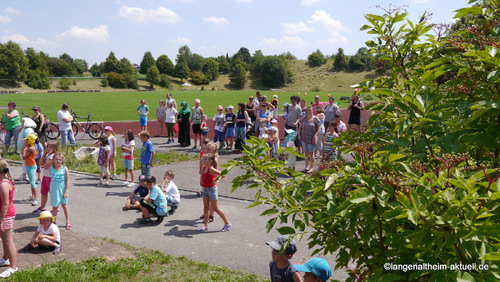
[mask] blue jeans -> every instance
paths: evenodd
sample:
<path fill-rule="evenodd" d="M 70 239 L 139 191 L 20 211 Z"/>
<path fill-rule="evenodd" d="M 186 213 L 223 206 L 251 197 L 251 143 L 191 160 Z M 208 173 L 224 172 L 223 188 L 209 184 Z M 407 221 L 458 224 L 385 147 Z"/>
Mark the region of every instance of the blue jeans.
<path fill-rule="evenodd" d="M 213 131 L 215 132 L 214 138 L 214 142 L 217 142 L 218 139 L 221 144 L 223 141 L 224 136 L 222 135 L 224 135 L 223 132 L 217 130 Z"/>
<path fill-rule="evenodd" d="M 18 126 L 10 130 L 6 130 L 5 137 L 5 142 L 4 140 L 5 146 L 10 146 L 11 144 L 11 140 L 13 136 L 14 138 L 14 144 L 17 144 L 18 137 L 20 128 L 22 127 Z"/>
<path fill-rule="evenodd" d="M 152 175 L 152 170 L 150 164 L 141 163 L 141 174 L 146 176 L 147 177 L 148 177 Z"/>
<path fill-rule="evenodd" d="M 62 147 L 65 147 L 67 143 L 67 139 L 69 139 L 71 145 L 75 145 L 75 141 L 73 132 L 71 128 L 68 129 L 60 132 L 61 134 L 61 143 Z"/>
<path fill-rule="evenodd" d="M 246 127 L 242 127 L 236 126 L 235 129 L 235 135 L 236 139 L 241 139 L 243 141 L 247 140 L 246 139 Z"/>

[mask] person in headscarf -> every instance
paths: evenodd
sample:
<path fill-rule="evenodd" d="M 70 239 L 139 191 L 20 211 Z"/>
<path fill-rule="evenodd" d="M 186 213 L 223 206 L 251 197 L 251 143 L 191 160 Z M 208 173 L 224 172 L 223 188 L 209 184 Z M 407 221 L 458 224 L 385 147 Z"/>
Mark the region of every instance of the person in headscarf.
<path fill-rule="evenodd" d="M 186 147 L 191 145 L 190 138 L 190 120 L 191 112 L 188 104 L 185 100 L 181 104 L 181 108 L 178 114 L 178 124 L 179 129 L 178 136 L 178 141 L 181 146 Z"/>

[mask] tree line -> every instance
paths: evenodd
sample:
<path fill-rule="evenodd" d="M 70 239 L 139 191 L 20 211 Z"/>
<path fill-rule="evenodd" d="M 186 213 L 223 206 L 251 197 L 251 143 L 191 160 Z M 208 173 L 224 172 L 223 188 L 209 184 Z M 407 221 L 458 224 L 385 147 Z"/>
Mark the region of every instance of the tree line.
<path fill-rule="evenodd" d="M 56 57 L 51 57 L 46 53 L 29 48 L 23 51 L 19 44 L 10 41 L 0 46 L 0 79 L 5 79 L 13 83 L 25 82 L 27 86 L 36 89 L 50 89 L 50 76 L 62 77 L 80 75 L 89 70 L 93 77 L 103 77 L 101 85 L 117 88 L 139 89 L 137 72 L 146 76 L 146 80 L 152 88 L 156 85 L 163 87 L 170 87 L 170 77 L 189 79 L 196 85 L 205 85 L 216 80 L 222 74 L 228 74 L 232 86 L 236 88 L 242 88 L 247 81 L 249 74 L 261 80 L 264 85 L 271 87 L 279 87 L 294 81 L 293 73 L 290 67 L 290 61 L 297 59 L 292 53 L 286 52 L 279 55 L 265 56 L 261 50 L 254 51 L 253 56 L 247 48 L 242 47 L 233 56 L 225 55 L 206 58 L 191 51 L 187 45 L 181 46 L 175 59 L 175 65 L 166 54 L 161 55 L 155 59 L 149 51 L 145 52 L 138 71 L 126 57 L 118 59 L 112 50 L 104 62 L 88 67 L 88 63 L 84 59 L 73 58 L 66 53 Z M 379 69 L 377 57 L 369 53 L 367 48 L 362 47 L 354 56 L 346 56 L 341 47 L 335 55 L 325 56 L 319 49 L 308 56 L 308 66 L 317 67 L 325 64 L 328 59 L 334 59 L 333 70 L 338 71 L 354 71 Z M 64 83 L 58 87 L 69 87 L 66 77 Z"/>

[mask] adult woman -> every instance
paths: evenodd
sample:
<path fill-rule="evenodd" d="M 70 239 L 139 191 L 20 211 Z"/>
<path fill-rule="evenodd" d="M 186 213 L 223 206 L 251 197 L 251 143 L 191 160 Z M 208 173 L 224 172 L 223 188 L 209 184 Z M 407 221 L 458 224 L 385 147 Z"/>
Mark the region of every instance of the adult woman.
<path fill-rule="evenodd" d="M 329 97 L 329 102 L 325 107 L 324 112 L 325 110 L 325 121 L 324 123 L 325 129 L 328 129 L 329 123 L 333 121 L 335 113 L 339 110 L 339 107 L 335 104 L 335 100 L 333 96 Z"/>
<path fill-rule="evenodd" d="M 352 129 L 358 131 L 359 131 L 361 124 L 360 111 L 364 109 L 363 103 L 360 100 L 360 96 L 356 94 L 354 94 L 351 101 L 349 107 L 348 105 L 348 109 L 350 112 L 348 123 L 348 129 Z"/>
<path fill-rule="evenodd" d="M 308 173 L 313 171 L 314 159 L 314 155 L 315 145 L 317 137 L 320 132 L 321 128 L 321 124 L 319 119 L 314 116 L 314 111 L 312 106 L 306 107 L 306 116 L 302 118 L 300 122 L 300 126 L 298 132 L 298 138 L 302 145 L 305 156 L 305 169 L 301 172 Z"/>
<path fill-rule="evenodd" d="M 190 120 L 191 112 L 189 108 L 188 103 L 184 100 L 181 104 L 181 108 L 178 114 L 178 121 L 179 126 L 178 142 L 182 145 L 180 146 L 186 147 L 191 145 L 190 140 Z"/>
<path fill-rule="evenodd" d="M 235 130 L 235 134 L 236 140 L 240 139 L 242 143 L 245 143 L 246 137 L 246 121 L 248 121 L 249 117 L 248 112 L 247 114 L 246 108 L 244 103 L 238 103 L 238 110 L 235 122 L 236 122 Z"/>
<path fill-rule="evenodd" d="M 257 132 L 256 119 L 256 106 L 254 102 L 254 97 L 252 96 L 249 97 L 249 102 L 245 104 L 246 110 L 247 113 L 250 118 L 251 122 L 256 133 Z"/>
<path fill-rule="evenodd" d="M 45 119 L 44 115 L 42 114 L 39 106 L 35 105 L 32 109 L 34 113 L 32 120 L 35 121 L 36 127 L 35 131 L 38 135 L 39 142 L 43 145 L 44 148 L 46 148 L 47 142 Z"/>
<path fill-rule="evenodd" d="M 0 274 L 0 278 L 8 277 L 18 270 L 17 265 L 17 250 L 14 243 L 13 236 L 13 226 L 16 213 L 13 203 L 14 186 L 12 182 L 12 178 L 9 172 L 8 164 L 4 159 L 0 159 L 0 219 L 1 223 L 0 232 L 0 237 L 2 241 L 4 255 L 0 259 L 0 266 L 11 266 Z"/>
<path fill-rule="evenodd" d="M 16 106 L 16 102 L 10 102 L 8 105 L 8 110 L 5 112 L 3 120 L 5 127 L 6 132 L 5 137 L 5 151 L 8 152 L 11 142 L 12 137 L 14 137 L 14 142 L 17 153 L 18 151 L 17 142 L 18 138 L 18 134 L 21 127 L 21 121 L 18 110 L 15 110 Z"/>
<path fill-rule="evenodd" d="M 266 121 L 266 128 L 269 128 L 270 126 L 270 122 L 272 117 L 272 113 L 268 110 L 268 104 L 266 103 L 261 103 L 260 108 L 261 106 L 261 108 L 258 113 L 259 113 L 258 120 L 265 119 Z M 257 123 L 258 128 L 260 128 L 260 123 L 261 122 Z"/>

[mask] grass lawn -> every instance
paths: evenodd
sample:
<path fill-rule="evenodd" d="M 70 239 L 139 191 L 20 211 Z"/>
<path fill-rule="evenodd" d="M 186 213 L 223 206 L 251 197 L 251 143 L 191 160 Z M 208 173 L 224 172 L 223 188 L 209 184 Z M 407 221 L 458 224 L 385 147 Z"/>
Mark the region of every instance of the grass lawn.
<path fill-rule="evenodd" d="M 224 267 L 211 265 L 204 262 L 194 261 L 184 257 L 177 257 L 165 255 L 158 251 L 137 251 L 135 257 L 120 259 L 114 262 L 110 262 L 102 257 L 95 257 L 90 259 L 86 259 L 76 263 L 72 263 L 64 259 L 56 263 L 44 264 L 36 268 L 22 269 L 6 280 L 8 281 L 122 281 L 238 281 L 270 281 L 254 274 L 249 274 L 238 270 L 234 270 Z"/>
<path fill-rule="evenodd" d="M 7 108 L 8 103 L 12 101 L 16 102 L 18 111 L 24 110 L 29 116 L 33 116 L 32 106 L 36 105 L 40 106 L 43 113 L 52 121 L 57 121 L 57 114 L 64 102 L 70 103 L 71 107 L 79 116 L 86 117 L 87 113 L 93 114 L 92 119 L 95 121 L 111 121 L 138 120 L 138 116 L 136 111 L 141 99 L 145 99 L 147 104 L 150 108 L 150 119 L 156 119 L 156 108 L 160 99 L 165 99 L 166 91 L 147 92 L 127 91 L 121 92 L 72 93 L 44 93 L 6 94 L 0 96 L 0 106 Z M 225 107 L 231 104 L 237 109 L 237 102 L 247 102 L 250 95 L 255 95 L 255 90 L 247 91 L 172 91 L 173 97 L 177 102 L 179 107 L 182 101 L 187 101 L 190 107 L 194 106 L 194 100 L 198 98 L 201 100 L 201 106 L 209 118 L 216 114 L 218 105 L 222 105 Z M 310 105 L 314 100 L 314 95 L 319 95 L 322 102 L 328 101 L 328 94 L 333 95 L 341 108 L 347 107 L 348 102 L 344 101 L 340 102 L 340 96 L 350 96 L 353 92 L 309 92 L 306 97 L 302 91 L 299 96 L 306 99 L 307 105 Z M 297 95 L 297 92 L 284 92 L 262 91 L 262 94 L 268 96 L 268 100 L 271 101 L 274 94 L 278 95 L 281 110 L 282 104 L 289 101 L 289 97 L 293 95 Z"/>

